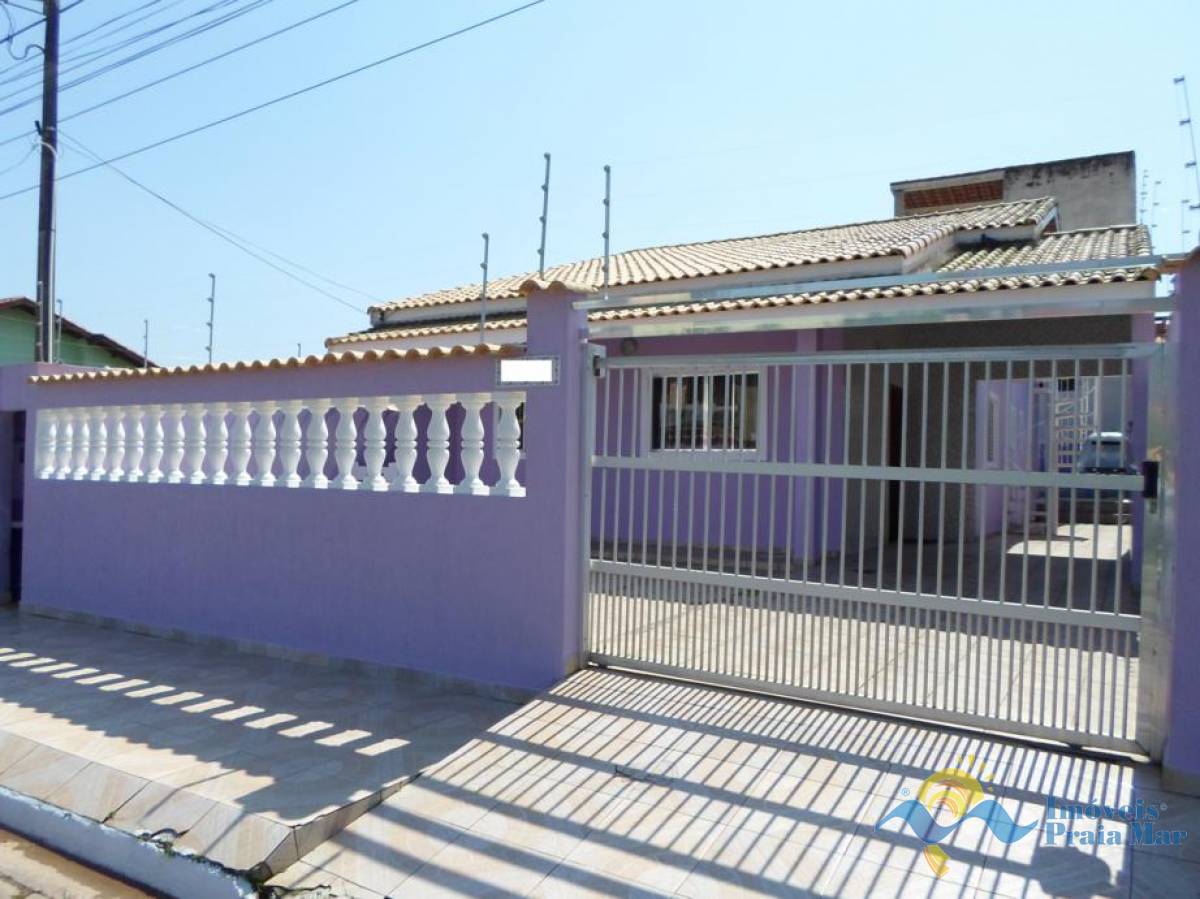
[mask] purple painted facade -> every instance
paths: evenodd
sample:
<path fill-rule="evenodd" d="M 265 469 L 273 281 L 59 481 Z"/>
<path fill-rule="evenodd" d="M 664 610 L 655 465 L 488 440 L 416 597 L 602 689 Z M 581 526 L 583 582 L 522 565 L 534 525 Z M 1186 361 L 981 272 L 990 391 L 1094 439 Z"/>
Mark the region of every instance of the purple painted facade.
<path fill-rule="evenodd" d="M 562 375 L 558 386 L 526 388 L 525 497 L 481 496 L 219 486 L 35 480 L 27 465 L 24 603 L 173 629 L 412 669 L 510 687 L 540 689 L 556 681 L 578 661 L 578 421 L 580 318 L 561 297 L 531 298 L 530 352 L 559 355 Z M 27 386 L 25 370 L 12 373 L 0 393 L 27 407 L 164 403 L 475 392 L 496 388 L 496 359 L 476 356 L 434 360 L 356 363 L 233 373 Z"/>
<path fill-rule="evenodd" d="M 1171 647 L 1166 717 L 1167 727 L 1163 761 L 1166 782 L 1172 787 L 1200 795 L 1200 652 L 1200 606 L 1196 585 L 1200 583 L 1200 470 L 1200 415 L 1196 414 L 1195 386 L 1200 384 L 1200 251 L 1194 251 L 1184 270 L 1177 275 L 1173 313 L 1169 336 L 1174 367 L 1170 373 L 1175 409 L 1168 408 L 1167 425 L 1171 438 L 1166 449 L 1168 463 L 1164 502 L 1170 503 L 1166 520 L 1174 525 L 1166 532 L 1171 545 L 1164 547 L 1167 615 Z"/>

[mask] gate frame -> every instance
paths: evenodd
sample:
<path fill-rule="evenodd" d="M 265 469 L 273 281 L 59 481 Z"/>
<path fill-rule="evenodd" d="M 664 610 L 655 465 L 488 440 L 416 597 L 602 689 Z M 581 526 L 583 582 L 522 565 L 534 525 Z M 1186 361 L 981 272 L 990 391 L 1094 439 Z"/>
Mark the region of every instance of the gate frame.
<path fill-rule="evenodd" d="M 1146 499 L 1141 534 L 1142 552 L 1137 635 L 1139 667 L 1132 741 L 1112 739 L 1104 744 L 1117 751 L 1144 752 L 1153 760 L 1161 760 L 1166 721 L 1166 673 L 1169 668 L 1170 616 L 1160 584 L 1169 510 L 1160 492 L 1158 499 Z M 1020 350 L 1023 360 L 1083 349 L 1104 353 L 1123 348 L 1131 353 L 1122 357 L 1147 359 L 1145 458 L 1160 458 L 1168 420 L 1163 395 L 1168 368 L 1165 346 L 1140 342 L 1123 344 L 1089 344 L 1070 346 L 936 348 L 744 354 L 728 354 L 729 363 L 779 362 L 785 358 L 820 360 L 851 357 L 882 362 L 896 356 L 937 354 L 938 361 L 950 361 L 957 353 L 974 361 L 990 353 L 1002 354 Z M 582 367 L 582 491 L 580 540 L 581 584 L 581 663 L 622 666 L 622 662 L 591 651 L 588 606 L 593 565 L 591 554 L 592 476 L 596 434 L 596 394 L 600 380 L 610 368 L 604 347 L 585 342 L 587 365 Z M 858 698 L 842 693 L 789 687 L 748 678 L 682 670 L 664 664 L 638 663 L 638 670 L 849 708 L 856 708 L 949 726 L 965 726 L 989 730 L 990 717 L 966 713 L 951 713 L 934 718 L 922 717 L 913 704 Z M 656 364 L 683 367 L 696 359 L 688 354 L 615 360 L 614 368 L 651 368 Z M 811 464 L 815 475 L 833 476 L 836 464 L 776 463 L 795 472 Z M 1043 733 L 1003 731 L 1009 738 L 1063 740 L 1045 728 Z M 880 477 L 908 480 L 901 469 L 876 465 Z M 667 468 L 684 470 L 691 467 L 676 460 Z M 1005 474 L 983 480 L 1002 482 Z M 822 585 L 816 591 L 829 592 L 830 585 Z M 1104 476 L 1132 479 L 1137 475 Z M 982 483 L 975 478 L 966 478 L 966 483 Z M 811 584 L 796 592 L 813 591 Z M 946 484 L 945 476 L 931 479 Z"/>

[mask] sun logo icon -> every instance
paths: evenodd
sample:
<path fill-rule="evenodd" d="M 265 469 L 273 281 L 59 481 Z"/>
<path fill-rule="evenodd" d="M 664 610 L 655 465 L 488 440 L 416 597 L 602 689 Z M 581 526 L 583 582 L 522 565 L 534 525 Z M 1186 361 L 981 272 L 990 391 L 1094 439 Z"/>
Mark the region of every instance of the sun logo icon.
<path fill-rule="evenodd" d="M 921 783 L 915 798 L 901 802 L 886 813 L 875 826 L 878 831 L 891 819 L 901 819 L 925 845 L 922 855 L 937 878 L 944 876 L 949 871 L 949 856 L 940 844 L 948 838 L 968 819 L 980 819 L 998 839 L 1010 844 L 1028 834 L 1036 825 L 1037 821 L 1019 826 L 996 800 L 988 798 L 983 782 L 990 781 L 993 775 L 983 773 L 984 763 L 969 755 L 958 763 L 963 767 L 947 767 L 934 772 Z"/>

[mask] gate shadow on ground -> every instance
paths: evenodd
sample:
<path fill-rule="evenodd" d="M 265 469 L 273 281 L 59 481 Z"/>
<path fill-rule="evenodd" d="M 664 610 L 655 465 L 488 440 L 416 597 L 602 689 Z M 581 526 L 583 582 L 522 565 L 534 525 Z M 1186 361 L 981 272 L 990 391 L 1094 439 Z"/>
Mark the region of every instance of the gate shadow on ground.
<path fill-rule="evenodd" d="M 854 713 L 611 671 L 589 670 L 576 675 L 481 735 L 306 857 L 277 881 L 280 886 L 324 885 L 387 895 L 421 895 L 423 890 L 447 889 L 460 895 L 571 895 L 574 888 L 591 895 L 939 895 L 989 894 L 1128 895 L 1131 866 L 1127 847 L 1041 846 L 1040 820 L 1046 797 L 1118 805 L 1131 799 L 1136 783 L 1153 783 L 1154 773 L 1126 762 L 1068 754 L 976 734 L 926 728 Z M 924 858 L 925 842 L 897 822 L 876 828 L 888 810 L 917 792 L 931 773 L 949 766 L 987 774 L 987 790 L 1020 824 L 1038 820 L 1040 828 L 1009 846 L 979 820 L 968 821 L 942 844 L 950 860 L 944 876 L 937 878 Z M 1127 826 L 1110 814 L 1104 828 Z"/>

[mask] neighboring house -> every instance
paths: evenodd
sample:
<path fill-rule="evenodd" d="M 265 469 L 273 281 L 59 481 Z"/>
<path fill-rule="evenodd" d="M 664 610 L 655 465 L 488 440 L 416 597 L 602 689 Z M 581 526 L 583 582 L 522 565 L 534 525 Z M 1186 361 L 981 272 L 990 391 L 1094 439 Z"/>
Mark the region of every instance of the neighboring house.
<path fill-rule="evenodd" d="M 19 597 L 22 521 L 23 517 L 21 465 L 24 457 L 22 442 L 24 436 L 23 413 L 0 415 L 0 441 L 7 445 L 17 442 L 17 449 L 12 457 L 17 465 L 13 473 L 0 476 L 0 503 L 11 506 L 10 526 L 6 534 L 0 529 L 0 549 L 7 557 L 7 580 L 0 584 L 0 600 Z M 142 355 L 102 334 L 92 332 L 68 319 L 57 318 L 56 361 L 64 364 L 93 367 L 141 368 L 148 364 Z M 0 365 L 35 362 L 38 326 L 38 308 L 34 301 L 25 297 L 0 298 Z"/>
<path fill-rule="evenodd" d="M 92 332 L 66 318 L 58 318 L 56 324 L 60 337 L 56 345 L 56 361 L 71 365 L 126 368 L 143 366 L 147 363 L 140 354 L 103 334 Z M 38 324 L 37 304 L 32 300 L 24 297 L 0 298 L 0 365 L 34 361 Z"/>

